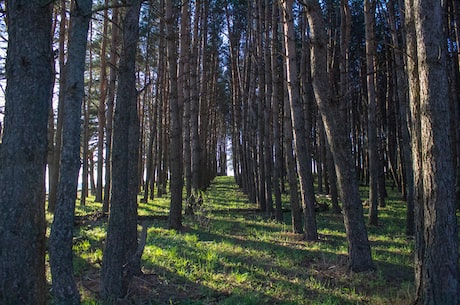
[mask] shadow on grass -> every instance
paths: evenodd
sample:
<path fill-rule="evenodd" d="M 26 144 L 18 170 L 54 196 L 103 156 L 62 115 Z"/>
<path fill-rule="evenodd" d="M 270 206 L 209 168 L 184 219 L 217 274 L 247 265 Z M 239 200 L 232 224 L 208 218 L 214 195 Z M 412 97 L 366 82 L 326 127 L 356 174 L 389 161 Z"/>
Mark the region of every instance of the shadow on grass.
<path fill-rule="evenodd" d="M 211 188 L 206 197 L 209 202 L 209 210 L 200 216 L 209 220 L 201 223 L 192 217 L 185 217 L 186 229 L 180 233 L 167 229 L 167 221 L 156 221 L 150 224 L 142 263 L 145 275 L 134 278 L 127 299 L 122 304 L 225 304 L 280 304 L 335 304 L 340 305 L 363 304 L 408 304 L 408 296 L 399 297 L 401 284 L 413 282 L 412 270 L 407 263 L 407 253 L 396 252 L 405 245 L 402 239 L 381 238 L 395 233 L 401 223 L 397 213 L 388 208 L 381 218 L 392 226 L 371 228 L 370 236 L 378 272 L 362 274 L 349 274 L 346 270 L 346 239 L 342 216 L 331 211 L 317 214 L 321 242 L 309 243 L 302 241 L 300 236 L 288 232 L 290 227 L 290 213 L 285 213 L 285 224 L 280 224 L 265 218 L 262 213 L 242 210 L 236 213 L 230 209 L 254 207 L 238 192 L 231 178 L 220 178 Z M 89 304 L 98 304 L 99 274 L 100 263 L 78 253 L 75 261 L 80 267 L 80 286 Z M 103 241 L 89 236 L 83 236 L 89 239 L 89 251 L 102 247 Z M 164 206 L 149 203 L 144 213 L 157 213 L 157 209 Z M 214 209 L 227 209 L 228 213 L 213 213 Z M 392 256 L 400 257 L 402 261 L 390 260 Z"/>
<path fill-rule="evenodd" d="M 332 274 L 313 278 L 314 275 L 330 269 L 318 257 L 332 256 L 330 253 L 322 253 L 286 246 L 277 245 L 270 242 L 250 240 L 241 237 L 213 233 L 197 229 L 190 229 L 181 235 L 195 236 L 192 238 L 183 238 L 179 235 L 173 234 L 162 235 L 158 234 L 148 237 L 148 243 L 154 248 L 148 251 L 155 251 L 163 255 L 161 259 L 144 259 L 146 269 L 155 271 L 164 267 L 158 265 L 166 262 L 168 271 L 173 273 L 171 280 L 178 281 L 174 276 L 185 277 L 194 282 L 198 282 L 212 287 L 212 293 L 218 293 L 220 299 L 215 303 L 207 294 L 200 296 L 207 299 L 206 304 L 316 304 L 314 303 L 304 303 L 300 300 L 322 300 L 320 304 L 356 304 L 356 302 L 347 299 L 340 290 L 334 292 L 328 291 L 339 283 Z"/>

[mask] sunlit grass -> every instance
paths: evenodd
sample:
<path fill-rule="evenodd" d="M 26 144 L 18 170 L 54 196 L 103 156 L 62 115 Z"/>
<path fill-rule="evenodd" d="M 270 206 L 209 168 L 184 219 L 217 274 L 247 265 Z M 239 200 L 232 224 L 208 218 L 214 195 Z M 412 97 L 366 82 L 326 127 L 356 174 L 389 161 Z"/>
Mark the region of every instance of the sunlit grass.
<path fill-rule="evenodd" d="M 186 216 L 184 220 L 185 231 L 179 232 L 168 229 L 165 218 L 148 222 L 148 236 L 142 259 L 144 277 L 139 281 L 151 283 L 144 295 L 136 296 L 132 304 L 332 304 L 344 305 L 351 304 L 409 304 L 413 293 L 412 263 L 413 241 L 404 236 L 404 204 L 396 200 L 389 201 L 386 208 L 380 209 L 381 225 L 377 227 L 369 227 L 369 236 L 377 271 L 363 274 L 349 274 L 346 269 L 347 244 L 345 230 L 341 216 L 329 211 L 317 213 L 320 241 L 315 243 L 302 241 L 302 236 L 290 233 L 290 214 L 285 212 L 286 223 L 281 223 L 268 219 L 261 213 L 255 211 L 256 206 L 248 201 L 242 193 L 237 192 L 231 177 L 219 177 L 207 193 L 203 194 L 203 203 L 194 216 Z M 76 228 L 74 243 L 74 268 L 80 287 L 84 304 L 98 304 L 98 275 L 102 261 L 102 252 L 106 231 L 106 221 L 102 220 Z M 139 215 L 167 215 L 169 207 L 169 196 L 139 204 Z M 100 211 L 102 206 L 89 199 L 85 207 L 77 207 L 77 215 L 87 215 Z M 288 206 L 287 197 L 284 197 L 284 206 Z"/>

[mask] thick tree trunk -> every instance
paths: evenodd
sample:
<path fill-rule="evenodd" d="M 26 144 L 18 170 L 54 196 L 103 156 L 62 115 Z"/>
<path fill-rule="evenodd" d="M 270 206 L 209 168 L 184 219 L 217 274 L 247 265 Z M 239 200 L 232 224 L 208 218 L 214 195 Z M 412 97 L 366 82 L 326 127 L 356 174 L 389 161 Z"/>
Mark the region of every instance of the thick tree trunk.
<path fill-rule="evenodd" d="M 112 185 L 112 193 L 106 245 L 102 264 L 101 279 L 101 291 L 104 298 L 113 300 L 125 295 L 132 276 L 139 271 L 140 261 L 134 257 L 137 250 L 137 201 L 138 185 L 139 121 L 137 107 L 137 94 L 136 89 L 135 66 L 139 26 L 139 13 L 142 0 L 133 0 L 126 13 L 123 26 L 123 47 L 120 59 L 118 92 L 115 113 L 114 124 L 112 170 L 113 174 Z"/>
<path fill-rule="evenodd" d="M 328 140 L 333 154 L 343 211 L 345 227 L 347 233 L 348 249 L 348 269 L 354 272 L 373 270 L 375 267 L 372 261 L 371 251 L 366 228 L 364 223 L 363 210 L 358 190 L 358 183 L 355 168 L 355 164 L 351 152 L 351 142 L 348 131 L 341 124 L 345 119 L 346 104 L 333 99 L 329 92 L 329 80 L 326 73 L 327 69 L 327 43 L 324 23 L 319 2 L 311 0 L 307 2 L 307 14 L 311 31 L 312 45 L 311 57 L 313 86 L 317 103 L 323 119 Z"/>
<path fill-rule="evenodd" d="M 8 31 L 8 44 L 6 64 L 6 73 L 7 85 L 5 95 L 5 109 L 3 137 L 0 151 L 0 303 L 7 305 L 25 304 L 32 305 L 45 305 L 47 294 L 45 272 L 45 167 L 47 155 L 47 128 L 53 80 L 51 41 L 52 5 L 36 0 L 8 0 L 7 5 Z"/>
<path fill-rule="evenodd" d="M 416 41 L 416 54 L 418 74 L 410 78 L 410 88 L 420 86 L 420 99 L 411 99 L 412 121 L 414 133 L 413 140 L 413 159 L 414 165 L 416 209 L 415 270 L 416 297 L 415 304 L 419 305 L 438 304 L 460 304 L 460 293 L 458 281 L 458 236 L 455 210 L 455 177 L 450 139 L 449 116 L 449 97 L 446 55 L 446 43 L 443 18 L 444 8 L 440 2 L 415 1 L 406 1 L 406 17 L 413 20 L 415 27 L 407 28 L 412 43 Z M 407 10 L 412 10 L 412 15 Z"/>
<path fill-rule="evenodd" d="M 66 67 L 65 95 L 64 99 L 63 132 L 57 202 L 49 241 L 50 263 L 52 279 L 54 301 L 58 304 L 80 304 L 80 295 L 73 274 L 73 253 L 72 249 L 74 212 L 77 195 L 78 176 L 80 167 L 80 149 L 81 109 L 84 92 L 84 74 L 87 39 L 92 4 L 92 0 L 76 0 L 72 9 Z"/>

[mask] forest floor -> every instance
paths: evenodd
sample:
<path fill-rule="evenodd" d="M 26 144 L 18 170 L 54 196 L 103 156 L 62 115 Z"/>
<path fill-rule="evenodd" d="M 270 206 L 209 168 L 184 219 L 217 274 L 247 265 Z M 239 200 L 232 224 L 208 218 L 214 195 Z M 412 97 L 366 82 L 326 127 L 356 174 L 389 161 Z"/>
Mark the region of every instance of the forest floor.
<path fill-rule="evenodd" d="M 405 237 L 405 205 L 400 199 L 400 195 L 390 190 L 386 207 L 379 210 L 380 226 L 368 228 L 376 271 L 358 274 L 348 273 L 346 267 L 347 243 L 342 217 L 329 210 L 317 213 L 318 230 L 321 241 L 307 242 L 302 240 L 302 236 L 291 233 L 290 212 L 284 213 L 285 223 L 279 223 L 267 218 L 255 208 L 237 188 L 232 177 L 218 177 L 204 196 L 203 204 L 194 216 L 185 216 L 183 232 L 176 232 L 167 228 L 166 216 L 168 212 L 169 198 L 165 196 L 139 205 L 139 215 L 146 216 L 141 224 L 148 227 L 147 241 L 142 258 L 143 275 L 134 278 L 125 299 L 119 300 L 118 304 L 178 304 L 182 305 L 215 304 L 287 304 L 347 305 L 352 304 L 392 304 L 399 305 L 410 304 L 414 290 L 413 267 L 413 240 Z M 74 268 L 84 304 L 102 304 L 99 299 L 99 275 L 102 259 L 102 251 L 106 230 L 106 218 L 94 217 L 101 209 L 101 205 L 90 201 L 85 207 L 77 206 L 77 216 L 85 220 L 78 223 L 75 228 L 74 247 Z M 327 202 L 326 196 L 317 196 L 318 201 Z M 362 197 L 367 196 L 367 189 L 362 187 Z M 288 209 L 287 196 L 283 202 Z"/>

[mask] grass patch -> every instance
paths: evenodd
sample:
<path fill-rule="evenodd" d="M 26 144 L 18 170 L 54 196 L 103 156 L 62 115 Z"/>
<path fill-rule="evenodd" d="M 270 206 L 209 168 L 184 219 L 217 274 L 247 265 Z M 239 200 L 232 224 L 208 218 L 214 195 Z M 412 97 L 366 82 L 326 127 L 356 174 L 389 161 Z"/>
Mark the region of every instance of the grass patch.
<path fill-rule="evenodd" d="M 254 210 L 255 206 L 247 201 L 246 197 L 237 190 L 232 177 L 218 177 L 204 197 L 203 204 L 194 216 L 187 216 L 184 221 L 185 231 L 179 232 L 168 229 L 165 220 L 156 220 L 149 223 L 147 242 L 142 258 L 144 276 L 134 279 L 129 291 L 126 304 L 299 304 L 345 305 L 352 304 L 410 304 L 413 292 L 413 242 L 404 236 L 405 209 L 403 203 L 395 199 L 388 201 L 387 207 L 379 210 L 381 226 L 369 228 L 369 237 L 371 242 L 374 260 L 378 269 L 375 273 L 351 274 L 346 272 L 347 243 L 342 217 L 330 211 L 317 214 L 320 242 L 310 243 L 301 240 L 302 236 L 290 233 L 290 213 L 285 213 L 285 222 L 281 223 L 268 219 Z M 99 221 L 76 228 L 74 242 L 74 267 L 84 304 L 98 304 L 99 274 L 106 231 L 106 221 Z M 168 215 L 169 200 L 166 196 L 139 205 L 139 215 Z M 77 208 L 77 215 L 85 215 L 100 211 L 101 205 L 88 200 L 86 206 Z M 286 197 L 283 206 L 289 206 Z"/>

